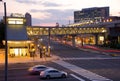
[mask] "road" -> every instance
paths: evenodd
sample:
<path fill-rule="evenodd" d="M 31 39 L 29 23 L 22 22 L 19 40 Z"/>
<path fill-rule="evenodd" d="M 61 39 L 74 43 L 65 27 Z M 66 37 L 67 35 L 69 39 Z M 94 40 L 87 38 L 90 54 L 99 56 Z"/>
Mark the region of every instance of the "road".
<path fill-rule="evenodd" d="M 83 68 L 88 71 L 89 71 L 93 73 L 95 73 L 102 76 L 114 81 L 120 81 L 120 57 L 114 57 L 107 55 L 104 54 L 99 52 L 91 51 L 83 51 L 78 48 L 71 47 L 67 45 L 65 46 L 62 44 L 51 42 L 52 46 L 53 44 L 54 50 L 53 48 L 53 53 L 61 57 L 61 60 L 65 60 L 64 61 L 77 66 Z M 88 77 L 86 76 L 82 75 L 84 76 L 82 77 Z M 89 79 L 91 79 L 90 77 Z"/>
<path fill-rule="evenodd" d="M 55 80 L 60 81 L 120 81 L 120 57 L 112 57 L 108 55 L 103 54 L 98 52 L 92 51 L 88 51 L 84 50 L 84 51 L 78 48 L 70 47 L 72 46 L 65 45 L 55 42 L 50 42 L 52 48 L 51 53 L 60 57 L 60 59 L 58 60 L 54 60 L 50 62 L 39 62 L 29 63 L 9 64 L 8 69 L 8 81 L 57 81 Z M 42 64 L 62 70 L 68 72 L 68 78 L 62 79 L 57 79 L 43 80 L 39 78 L 39 74 L 38 76 L 29 75 L 27 71 L 27 69 L 31 66 L 35 65 L 37 64 Z M 4 69 L 3 71 L 4 65 L 0 65 L 0 81 L 4 81 Z M 48 43 L 46 42 L 45 42 L 46 44 Z"/>
<path fill-rule="evenodd" d="M 57 81 L 55 80 L 60 81 L 80 81 L 72 76 L 75 75 L 75 73 L 71 71 L 70 70 L 63 67 L 55 63 L 51 62 L 43 62 L 45 63 L 41 62 L 36 62 L 34 63 L 28 63 L 14 64 L 9 64 L 8 77 L 8 81 Z M 69 73 L 67 78 L 60 78 L 56 79 L 58 78 L 54 79 L 47 80 L 41 79 L 39 77 L 39 75 L 29 75 L 29 74 L 27 70 L 28 68 L 34 65 L 38 65 L 36 64 L 41 64 L 51 67 L 56 68 L 60 70 L 65 71 Z M 4 71 L 2 67 L 0 69 L 0 81 L 4 81 Z M 87 80 L 85 81 L 91 81 L 89 80 L 85 79 Z"/>

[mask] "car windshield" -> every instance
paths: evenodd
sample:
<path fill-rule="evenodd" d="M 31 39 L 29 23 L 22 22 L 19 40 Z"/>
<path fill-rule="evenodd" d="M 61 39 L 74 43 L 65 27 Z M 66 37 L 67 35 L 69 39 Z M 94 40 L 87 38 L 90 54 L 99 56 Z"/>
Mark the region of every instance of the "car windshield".
<path fill-rule="evenodd" d="M 35 67 L 38 69 L 43 69 L 47 67 L 45 67 Z"/>

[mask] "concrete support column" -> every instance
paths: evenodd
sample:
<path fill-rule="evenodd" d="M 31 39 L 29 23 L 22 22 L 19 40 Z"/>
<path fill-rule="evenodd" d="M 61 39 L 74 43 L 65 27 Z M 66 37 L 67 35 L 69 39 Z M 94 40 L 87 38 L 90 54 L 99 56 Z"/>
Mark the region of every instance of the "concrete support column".
<path fill-rule="evenodd" d="M 76 46 L 75 40 L 75 36 L 72 36 L 72 46 Z"/>
<path fill-rule="evenodd" d="M 107 37 L 105 32 L 104 35 L 104 45 L 106 43 Z"/>
<path fill-rule="evenodd" d="M 60 36 L 60 40 L 61 39 L 60 41 L 62 44 L 63 40 L 63 36 Z"/>
<path fill-rule="evenodd" d="M 81 46 L 85 45 L 83 44 L 84 42 L 84 37 L 81 37 Z"/>
<path fill-rule="evenodd" d="M 95 45 L 98 45 L 98 34 L 94 34 L 95 36 Z"/>
<path fill-rule="evenodd" d="M 120 43 L 120 36 L 118 36 L 118 43 Z"/>
<path fill-rule="evenodd" d="M 50 48 L 50 38 L 51 34 L 50 31 L 50 27 L 49 29 L 49 33 L 48 44 L 48 56 L 50 56 L 51 49 Z"/>

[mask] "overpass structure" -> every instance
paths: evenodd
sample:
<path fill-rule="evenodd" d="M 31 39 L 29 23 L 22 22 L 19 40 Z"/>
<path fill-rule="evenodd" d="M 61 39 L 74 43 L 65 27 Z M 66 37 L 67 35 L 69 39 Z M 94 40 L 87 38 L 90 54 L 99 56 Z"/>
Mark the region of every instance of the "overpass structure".
<path fill-rule="evenodd" d="M 27 28 L 26 28 L 28 36 L 37 36 L 50 35 L 48 34 L 53 35 L 69 35 L 84 34 L 88 34 L 103 33 L 109 33 L 109 28 L 111 27 L 115 27 L 115 25 L 120 25 L 120 21 L 115 21 L 111 22 L 106 22 L 94 24 L 80 25 L 78 24 L 73 26 L 61 27 L 51 27 L 37 26 L 27 26 Z"/>
<path fill-rule="evenodd" d="M 120 25 L 120 21 L 114 21 L 110 22 L 105 22 L 93 24 L 79 25 L 79 24 L 67 26 L 68 27 L 50 27 L 34 26 L 27 26 L 26 31 L 27 29 L 27 33 L 30 38 L 33 38 L 37 36 L 48 36 L 46 35 L 50 36 L 63 35 L 72 35 L 73 37 L 74 38 L 74 36 L 78 35 L 82 35 L 91 34 L 95 36 L 95 44 L 98 44 L 99 39 L 100 39 L 99 37 L 100 35 L 103 36 L 103 39 L 102 41 L 104 44 L 107 34 L 109 34 L 109 28 L 114 27 L 117 25 Z M 74 40 L 73 38 L 74 42 L 75 42 L 75 38 Z"/>
<path fill-rule="evenodd" d="M 74 35 L 78 34 L 76 35 L 81 34 L 87 34 L 102 33 L 106 33 L 107 32 L 107 28 L 103 26 L 99 27 L 95 26 L 97 27 L 93 26 L 89 27 L 88 26 L 84 27 L 86 26 L 82 27 L 83 26 L 76 27 L 78 26 L 74 27 L 49 27 L 35 26 L 31 26 L 33 27 L 28 26 L 27 29 L 27 34 L 30 36 L 39 36 L 50 35 L 48 34 L 53 35 Z"/>

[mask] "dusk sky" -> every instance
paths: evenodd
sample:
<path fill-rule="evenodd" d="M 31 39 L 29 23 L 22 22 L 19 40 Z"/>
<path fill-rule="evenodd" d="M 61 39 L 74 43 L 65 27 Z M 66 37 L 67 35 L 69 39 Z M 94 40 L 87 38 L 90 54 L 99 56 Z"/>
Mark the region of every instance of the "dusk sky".
<path fill-rule="evenodd" d="M 99 7 L 104 7 L 109 6 L 110 8 L 110 15 L 115 16 L 120 16 L 120 0 L 2 0 L 6 2 L 7 6 L 7 16 L 8 16 L 12 13 L 20 13 L 24 15 L 27 12 L 31 14 L 32 16 L 32 25 L 34 26 L 38 26 L 42 25 L 47 26 L 55 26 L 57 21 L 60 25 L 65 25 L 69 23 L 70 20 L 70 23 L 73 23 L 74 11 L 81 10 L 84 8 Z M 1 20 L 4 14 L 4 7 L 2 2 L 0 2 L 0 18 Z"/>

